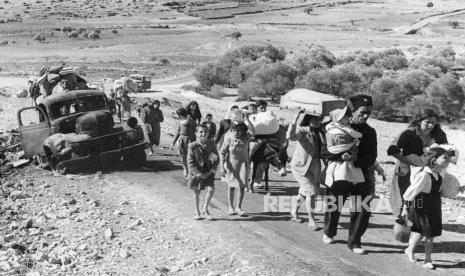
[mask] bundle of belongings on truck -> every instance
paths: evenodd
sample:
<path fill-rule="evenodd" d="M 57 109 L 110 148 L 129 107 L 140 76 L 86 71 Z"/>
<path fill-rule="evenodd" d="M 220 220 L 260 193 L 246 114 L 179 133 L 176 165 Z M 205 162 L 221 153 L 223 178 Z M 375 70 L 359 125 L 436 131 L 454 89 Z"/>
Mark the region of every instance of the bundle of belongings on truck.
<path fill-rule="evenodd" d="M 54 94 L 63 93 L 61 92 L 72 90 L 86 89 L 88 88 L 86 80 L 79 76 L 77 72 L 76 68 L 66 68 L 62 65 L 50 67 L 47 66 L 42 68 L 39 73 L 39 76 L 35 82 L 40 89 L 40 94 L 44 97 Z"/>

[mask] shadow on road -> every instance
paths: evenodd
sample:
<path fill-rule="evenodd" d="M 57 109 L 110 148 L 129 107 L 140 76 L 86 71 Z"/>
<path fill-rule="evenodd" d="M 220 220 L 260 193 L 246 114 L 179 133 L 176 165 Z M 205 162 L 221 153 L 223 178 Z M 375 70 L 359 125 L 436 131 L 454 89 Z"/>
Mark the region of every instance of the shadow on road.
<path fill-rule="evenodd" d="M 443 224 L 443 230 L 447 231 L 454 232 L 462 234 L 465 234 L 465 225 L 459 224 Z"/>
<path fill-rule="evenodd" d="M 254 193 L 257 194 L 266 195 L 268 194 L 272 196 L 285 195 L 289 196 L 293 196 L 298 194 L 299 187 L 278 186 L 269 186 L 269 187 L 268 191 L 263 188 L 254 188 Z"/>
<path fill-rule="evenodd" d="M 434 245 L 433 249 L 433 253 L 465 253 L 464 249 L 465 247 L 465 242 L 463 241 L 443 241 L 439 242 L 435 242 Z"/>
<path fill-rule="evenodd" d="M 434 260 L 436 268 L 450 269 L 459 268 L 465 268 L 465 261 L 455 262 L 451 261 L 439 260 Z"/>
<path fill-rule="evenodd" d="M 110 168 L 105 170 L 106 171 L 117 171 L 121 172 L 125 171 L 130 172 L 160 172 L 169 171 L 182 170 L 182 166 L 174 163 L 172 161 L 168 160 L 147 160 L 144 165 L 140 167 L 136 167 L 128 166 L 121 162 L 118 164 Z M 182 173 L 179 174 L 182 175 Z"/>
<path fill-rule="evenodd" d="M 290 220 L 290 216 L 285 215 L 277 216 L 272 216 L 260 214 L 248 213 L 248 217 L 232 216 L 221 218 L 216 218 L 216 220 L 221 221 L 246 221 L 250 222 L 265 221 L 288 221 Z"/>

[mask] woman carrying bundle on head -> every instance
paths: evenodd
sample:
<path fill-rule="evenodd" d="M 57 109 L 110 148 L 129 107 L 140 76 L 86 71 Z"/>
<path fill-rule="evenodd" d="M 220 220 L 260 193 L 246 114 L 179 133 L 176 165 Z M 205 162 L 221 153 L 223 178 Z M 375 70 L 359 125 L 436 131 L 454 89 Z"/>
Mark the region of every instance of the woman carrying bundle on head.
<path fill-rule="evenodd" d="M 291 162 L 292 174 L 300 186 L 296 202 L 291 211 L 292 221 L 299 223 L 303 221 L 298 217 L 298 208 L 305 202 L 309 218 L 308 226 L 311 230 L 316 231 L 320 229 L 315 220 L 313 212 L 315 208 L 315 203 L 316 197 L 319 193 L 319 189 L 321 170 L 321 165 L 320 152 L 324 135 L 320 128 L 322 117 L 308 114 L 305 115 L 301 122 L 299 127 L 296 126 L 299 119 L 303 111 L 299 111 L 294 121 L 290 126 L 287 135 L 287 139 L 298 142 L 295 149 Z"/>

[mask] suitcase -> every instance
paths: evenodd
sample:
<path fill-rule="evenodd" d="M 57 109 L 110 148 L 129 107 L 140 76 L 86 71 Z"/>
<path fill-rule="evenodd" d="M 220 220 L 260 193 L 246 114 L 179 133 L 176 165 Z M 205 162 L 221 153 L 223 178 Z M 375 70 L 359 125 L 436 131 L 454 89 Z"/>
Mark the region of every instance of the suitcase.
<path fill-rule="evenodd" d="M 299 88 L 290 91 L 281 97 L 280 107 L 288 109 L 302 109 L 308 114 L 320 116 L 328 116 L 331 111 L 335 109 L 340 109 L 345 107 L 347 103 L 344 99 L 338 98 L 334 96 L 306 89 Z"/>

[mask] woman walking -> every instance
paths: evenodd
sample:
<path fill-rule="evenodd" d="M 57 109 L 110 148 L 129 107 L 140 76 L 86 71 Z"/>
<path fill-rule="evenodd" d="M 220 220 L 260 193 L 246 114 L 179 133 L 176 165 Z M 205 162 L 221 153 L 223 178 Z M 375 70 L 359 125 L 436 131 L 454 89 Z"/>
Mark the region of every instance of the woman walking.
<path fill-rule="evenodd" d="M 141 120 L 145 125 L 148 132 L 149 142 L 150 155 L 155 155 L 154 146 L 159 146 L 160 142 L 160 138 L 161 132 L 160 124 L 164 121 L 164 117 L 162 112 L 160 109 L 160 100 L 155 100 L 152 102 L 147 104 L 141 111 Z"/>
<path fill-rule="evenodd" d="M 322 140 L 324 135 L 320 129 L 322 119 L 321 116 L 315 116 L 308 114 L 305 115 L 299 127 L 295 127 L 303 111 L 299 111 L 294 121 L 290 126 L 286 138 L 298 142 L 295 149 L 294 154 L 292 158 L 291 165 L 292 172 L 294 177 L 300 186 L 296 202 L 291 211 L 292 220 L 299 223 L 303 221 L 298 216 L 299 207 L 305 202 L 309 220 L 308 225 L 311 230 L 316 231 L 320 229 L 314 218 L 313 210 L 315 209 L 315 201 L 316 197 L 319 193 L 319 187 L 321 171 L 321 162 L 320 155 Z"/>
<path fill-rule="evenodd" d="M 411 169 L 414 167 L 422 167 L 426 166 L 424 158 L 424 149 L 434 144 L 448 144 L 447 136 L 438 123 L 438 115 L 431 109 L 424 109 L 417 115 L 415 119 L 388 148 L 387 153 L 397 159 L 397 163 L 395 168 L 391 190 L 390 201 L 394 214 L 400 214 L 403 204 L 402 196 L 410 184 Z"/>

